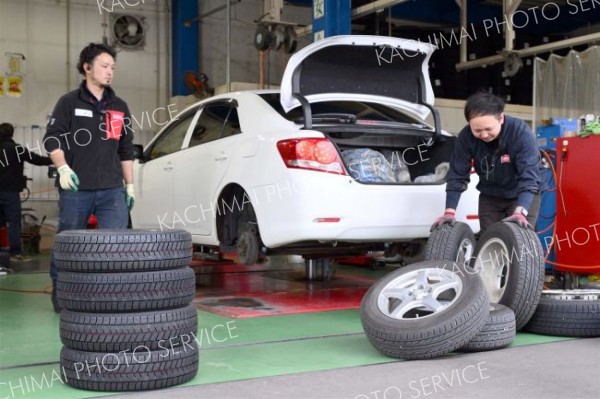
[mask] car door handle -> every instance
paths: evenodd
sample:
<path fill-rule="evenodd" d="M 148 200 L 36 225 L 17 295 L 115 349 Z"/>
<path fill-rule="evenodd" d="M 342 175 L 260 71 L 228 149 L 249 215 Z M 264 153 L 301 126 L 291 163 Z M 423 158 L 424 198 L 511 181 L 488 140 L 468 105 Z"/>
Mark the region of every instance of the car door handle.
<path fill-rule="evenodd" d="M 214 158 L 216 162 L 217 161 L 222 161 L 228 159 L 228 156 L 219 156 L 221 157 L 216 157 Z"/>

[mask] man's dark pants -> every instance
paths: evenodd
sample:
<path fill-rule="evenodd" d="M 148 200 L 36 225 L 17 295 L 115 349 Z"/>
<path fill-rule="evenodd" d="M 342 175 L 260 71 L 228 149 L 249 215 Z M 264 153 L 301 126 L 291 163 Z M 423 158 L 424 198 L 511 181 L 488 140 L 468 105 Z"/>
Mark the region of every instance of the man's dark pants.
<path fill-rule="evenodd" d="M 506 199 L 489 196 L 484 194 L 480 194 L 479 199 L 479 210 L 478 210 L 480 225 L 480 234 L 484 232 L 489 226 L 503 219 L 512 215 L 517 205 L 517 199 Z M 534 228 L 539 214 L 540 206 L 540 196 L 539 194 L 535 196 L 531 206 L 529 209 L 527 218 L 532 227 Z"/>
<path fill-rule="evenodd" d="M 8 223 L 8 227 L 10 250 L 11 256 L 18 255 L 22 253 L 21 242 L 21 200 L 18 192 L 0 192 L 0 215 L 3 215 L 3 221 Z"/>
<path fill-rule="evenodd" d="M 99 229 L 126 229 L 128 225 L 128 211 L 125 198 L 125 189 L 120 187 L 116 188 L 93 191 L 80 191 L 72 192 L 59 189 L 59 223 L 57 234 L 63 231 L 85 229 L 89 218 L 93 214 L 97 217 Z M 53 287 L 53 295 L 55 295 L 56 283 L 58 271 L 53 253 L 50 266 L 50 271 Z"/>

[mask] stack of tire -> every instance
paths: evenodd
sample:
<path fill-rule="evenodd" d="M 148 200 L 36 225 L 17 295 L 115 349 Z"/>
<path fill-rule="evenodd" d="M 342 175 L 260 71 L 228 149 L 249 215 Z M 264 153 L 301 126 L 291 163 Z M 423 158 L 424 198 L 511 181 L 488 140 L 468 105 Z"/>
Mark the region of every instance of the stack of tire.
<path fill-rule="evenodd" d="M 490 227 L 482 236 L 477 244 L 469 225 L 458 222 L 453 225 L 444 225 L 432 233 L 425 249 L 425 260 L 392 272 L 373 285 L 366 294 L 361 305 L 361 318 L 366 335 L 373 346 L 382 353 L 390 357 L 406 359 L 426 359 L 440 356 L 455 351 L 473 352 L 500 349 L 510 344 L 516 335 L 516 331 L 524 327 L 533 315 L 541 296 L 544 277 L 544 267 L 541 244 L 535 233 L 511 223 L 500 222 Z"/>
<path fill-rule="evenodd" d="M 533 316 L 524 329 L 528 332 L 547 335 L 566 337 L 580 337 L 585 338 L 600 337 L 600 289 L 586 288 L 582 289 L 571 289 L 565 290 L 559 289 L 543 291 L 537 308 Z"/>
<path fill-rule="evenodd" d="M 60 317 L 60 337 L 63 344 L 60 361 L 65 383 L 77 388 L 101 391 L 134 391 L 163 388 L 183 383 L 193 378 L 198 371 L 198 348 L 195 340 L 197 328 L 197 311 L 191 304 L 195 294 L 195 276 L 191 267 L 192 246 L 190 233 L 180 230 L 158 231 L 128 230 L 74 230 L 60 233 L 56 237 L 53 255 L 59 270 L 57 285 L 57 297 L 62 309 Z"/>

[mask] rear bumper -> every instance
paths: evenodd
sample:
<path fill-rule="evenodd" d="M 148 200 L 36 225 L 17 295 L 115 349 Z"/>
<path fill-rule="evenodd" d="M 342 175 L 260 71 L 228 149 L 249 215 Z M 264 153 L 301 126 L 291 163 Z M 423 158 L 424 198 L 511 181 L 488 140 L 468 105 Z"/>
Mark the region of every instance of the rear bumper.
<path fill-rule="evenodd" d="M 437 185 L 393 185 L 359 184 L 350 177 L 303 170 L 290 170 L 286 179 L 266 186 L 251 187 L 248 191 L 257 216 L 261 237 L 265 245 L 272 248 L 304 241 L 378 242 L 401 241 L 428 237 L 431 224 L 443 212 L 445 204 L 445 184 Z M 477 215 L 477 194 L 474 187 L 477 182 L 472 182 L 468 190 L 462 195 L 456 219 L 467 222 L 476 233 L 479 229 L 478 219 L 467 219 L 466 215 Z"/>

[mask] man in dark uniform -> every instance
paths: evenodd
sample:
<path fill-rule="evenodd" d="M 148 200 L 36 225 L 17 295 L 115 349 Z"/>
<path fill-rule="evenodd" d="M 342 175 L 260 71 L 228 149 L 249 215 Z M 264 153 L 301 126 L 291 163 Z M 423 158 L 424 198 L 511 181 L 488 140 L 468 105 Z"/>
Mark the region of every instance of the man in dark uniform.
<path fill-rule="evenodd" d="M 19 194 L 25 187 L 25 179 L 23 171 L 25 162 L 40 166 L 53 164 L 48 157 L 44 157 L 30 151 L 22 145 L 18 144 L 13 141 L 14 129 L 13 125 L 9 123 L 2 123 L 0 126 L 0 225 L 4 221 L 8 223 L 9 238 L 11 261 L 26 261 L 31 259 L 22 256 L 21 239 L 21 202 Z"/>
<path fill-rule="evenodd" d="M 130 125 L 131 117 L 127 104 L 117 96 L 111 87 L 115 65 L 116 53 L 111 47 L 103 44 L 91 43 L 81 51 L 77 68 L 84 78 L 79 88 L 61 97 L 56 105 L 49 121 L 44 139 L 44 146 L 58 171 L 57 184 L 59 188 L 59 223 L 58 232 L 86 228 L 87 221 L 92 213 L 97 217 L 99 229 L 126 229 L 128 224 L 128 211 L 134 203 L 133 177 L 133 132 Z M 52 298 L 55 311 L 60 311 L 56 298 L 56 287 L 57 269 L 53 258 L 50 272 L 53 284 Z"/>
<path fill-rule="evenodd" d="M 480 179 L 477 188 L 480 192 L 479 201 L 479 220 L 482 233 L 492 224 L 500 221 L 515 222 L 522 227 L 533 228 L 539 212 L 540 200 L 539 194 L 541 181 L 539 171 L 540 154 L 533 133 L 524 121 L 504 114 L 504 101 L 493 94 L 482 92 L 472 95 L 467 99 L 464 112 L 468 124 L 459 134 L 451 157 L 446 189 L 446 208 L 444 214 L 436 220 L 432 226 L 432 230 L 446 223 L 454 223 L 456 210 L 462 192 L 465 191 L 470 180 L 470 170 L 473 165 Z"/>

